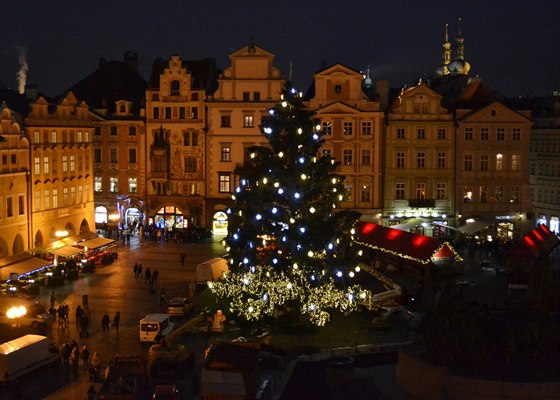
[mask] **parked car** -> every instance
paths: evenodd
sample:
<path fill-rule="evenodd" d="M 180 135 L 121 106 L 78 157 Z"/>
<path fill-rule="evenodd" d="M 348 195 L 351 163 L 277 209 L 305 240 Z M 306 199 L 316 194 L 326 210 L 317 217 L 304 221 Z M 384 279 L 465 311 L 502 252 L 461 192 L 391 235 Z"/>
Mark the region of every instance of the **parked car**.
<path fill-rule="evenodd" d="M 191 299 L 184 297 L 174 297 L 169 301 L 167 309 L 167 313 L 171 317 L 184 317 L 190 315 L 193 311 L 194 305 Z"/>

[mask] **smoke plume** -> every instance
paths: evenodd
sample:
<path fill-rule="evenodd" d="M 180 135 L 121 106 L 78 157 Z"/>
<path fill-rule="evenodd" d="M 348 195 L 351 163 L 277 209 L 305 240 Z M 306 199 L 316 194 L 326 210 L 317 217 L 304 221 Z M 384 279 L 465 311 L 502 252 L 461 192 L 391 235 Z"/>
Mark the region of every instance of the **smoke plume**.
<path fill-rule="evenodd" d="M 29 68 L 27 61 L 27 48 L 18 46 L 17 50 L 18 52 L 18 60 L 20 68 L 16 75 L 17 80 L 18 84 L 18 91 L 21 95 L 25 93 L 25 88 L 27 79 L 27 75 Z"/>

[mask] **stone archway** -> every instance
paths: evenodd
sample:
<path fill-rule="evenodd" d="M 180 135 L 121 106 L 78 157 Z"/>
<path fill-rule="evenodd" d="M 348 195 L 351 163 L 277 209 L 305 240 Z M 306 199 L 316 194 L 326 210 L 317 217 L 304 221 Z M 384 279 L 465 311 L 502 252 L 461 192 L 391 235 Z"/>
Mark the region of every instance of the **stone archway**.
<path fill-rule="evenodd" d="M 80 228 L 80 234 L 84 232 L 90 232 L 90 229 L 88 221 L 84 218 L 81 223 Z"/>
<path fill-rule="evenodd" d="M 18 233 L 14 239 L 12 250 L 13 254 L 17 254 L 22 252 L 25 251 L 25 246 L 24 241 L 22 236 Z"/>
<path fill-rule="evenodd" d="M 67 236 L 69 237 L 74 236 L 76 235 L 76 231 L 73 224 L 71 222 L 67 222 L 69 223 L 66 223 L 64 230 L 67 231 Z"/>
<path fill-rule="evenodd" d="M 0 237 L 0 258 L 7 257 L 9 254 L 9 250 L 6 242 L 4 238 L 2 237 Z"/>
<path fill-rule="evenodd" d="M 34 247 L 39 248 L 44 248 L 44 241 L 43 236 L 41 230 L 38 230 L 35 235 L 34 246 Z"/>

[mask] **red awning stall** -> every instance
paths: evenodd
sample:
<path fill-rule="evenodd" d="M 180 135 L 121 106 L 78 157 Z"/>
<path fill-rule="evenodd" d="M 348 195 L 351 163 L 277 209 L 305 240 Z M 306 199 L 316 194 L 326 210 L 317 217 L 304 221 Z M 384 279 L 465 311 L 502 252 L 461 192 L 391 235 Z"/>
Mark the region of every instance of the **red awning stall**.
<path fill-rule="evenodd" d="M 548 256 L 560 243 L 560 239 L 544 225 L 539 225 L 532 230 L 529 234 L 525 235 L 521 241 L 508 252 L 507 257 L 509 260 L 517 258 L 533 260 Z"/>

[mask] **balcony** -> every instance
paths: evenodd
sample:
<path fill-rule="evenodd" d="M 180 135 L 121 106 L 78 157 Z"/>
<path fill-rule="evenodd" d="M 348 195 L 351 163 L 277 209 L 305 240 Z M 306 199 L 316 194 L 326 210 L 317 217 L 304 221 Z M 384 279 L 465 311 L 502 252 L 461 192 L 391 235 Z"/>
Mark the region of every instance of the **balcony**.
<path fill-rule="evenodd" d="M 436 199 L 409 199 L 408 201 L 409 207 L 414 208 L 434 208 L 436 203 Z"/>

